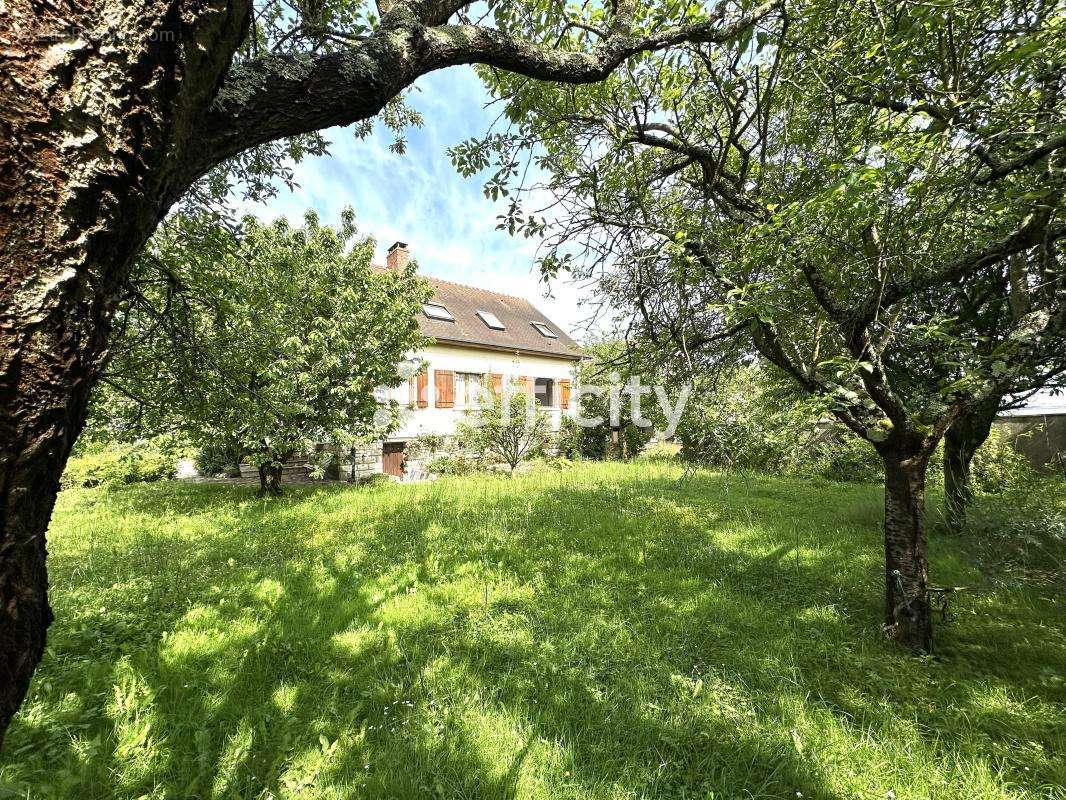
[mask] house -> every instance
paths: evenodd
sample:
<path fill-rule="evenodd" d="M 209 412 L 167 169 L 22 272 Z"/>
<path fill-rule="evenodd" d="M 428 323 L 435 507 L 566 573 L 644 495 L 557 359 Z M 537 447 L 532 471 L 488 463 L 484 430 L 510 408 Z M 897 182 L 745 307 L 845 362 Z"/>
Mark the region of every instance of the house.
<path fill-rule="evenodd" d="M 408 362 L 427 366 L 397 388 L 378 390 L 379 402 L 393 401 L 403 409 L 400 426 L 386 440 L 355 449 L 352 463 L 342 464 L 342 469 L 358 478 L 380 472 L 399 477 L 418 475 L 423 466 L 407 456 L 409 442 L 421 436 L 451 436 L 462 419 L 477 405 L 479 386 L 499 394 L 505 386 L 515 386 L 528 393 L 549 417 L 553 428 L 557 430 L 564 414 L 572 413 L 571 389 L 576 363 L 584 357 L 580 349 L 561 327 L 523 298 L 425 276 L 434 293 L 418 315 L 419 330 L 434 343 L 410 355 Z M 399 241 L 389 248 L 385 268 L 403 269 L 411 257 L 407 245 Z"/>

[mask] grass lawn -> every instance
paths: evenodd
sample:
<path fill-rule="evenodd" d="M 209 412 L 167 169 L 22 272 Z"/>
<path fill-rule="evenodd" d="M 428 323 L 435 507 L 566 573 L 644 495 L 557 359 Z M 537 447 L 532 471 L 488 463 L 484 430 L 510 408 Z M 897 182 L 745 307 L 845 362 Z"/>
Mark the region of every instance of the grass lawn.
<path fill-rule="evenodd" d="M 976 587 L 958 601 L 955 619 L 940 626 L 938 658 L 911 659 L 880 640 L 880 489 L 683 471 L 669 463 L 644 462 L 543 469 L 516 479 L 481 475 L 420 485 L 294 487 L 279 501 L 257 501 L 249 487 L 170 484 L 63 492 L 49 536 L 55 622 L 44 662 L 0 756 L 0 796 L 39 798 L 750 798 L 1066 798 L 1066 617 L 1060 573 L 987 563 L 997 552 L 987 541 L 932 538 L 934 582 Z"/>

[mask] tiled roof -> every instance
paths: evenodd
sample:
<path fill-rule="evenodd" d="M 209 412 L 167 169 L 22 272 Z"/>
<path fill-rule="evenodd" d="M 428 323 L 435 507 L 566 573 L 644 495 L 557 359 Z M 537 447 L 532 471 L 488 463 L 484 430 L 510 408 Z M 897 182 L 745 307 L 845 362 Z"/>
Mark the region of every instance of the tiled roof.
<path fill-rule="evenodd" d="M 454 322 L 432 319 L 419 313 L 419 326 L 422 333 L 442 343 L 458 343 L 511 351 L 518 351 L 578 359 L 583 356 L 582 351 L 564 330 L 526 300 L 516 297 L 426 276 L 425 279 L 434 289 L 433 303 L 444 305 L 455 318 Z M 485 311 L 495 315 L 503 325 L 504 331 L 491 328 L 477 315 L 477 311 Z M 533 327 L 532 322 L 542 323 L 557 334 L 558 338 L 545 337 Z"/>

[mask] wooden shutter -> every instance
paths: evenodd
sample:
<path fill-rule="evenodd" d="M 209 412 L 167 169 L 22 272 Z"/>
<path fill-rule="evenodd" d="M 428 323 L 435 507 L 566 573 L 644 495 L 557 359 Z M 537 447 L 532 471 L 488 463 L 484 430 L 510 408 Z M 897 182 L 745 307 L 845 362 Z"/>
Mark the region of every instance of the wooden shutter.
<path fill-rule="evenodd" d="M 497 399 L 503 396 L 503 375 L 498 373 L 489 373 L 489 387 Z"/>
<path fill-rule="evenodd" d="M 436 407 L 441 408 L 452 408 L 454 405 L 454 372 L 446 370 L 435 370 L 435 377 L 436 401 Z"/>
<path fill-rule="evenodd" d="M 428 370 L 424 370 L 416 375 L 416 404 L 418 408 L 425 408 L 429 406 L 428 395 Z"/>
<path fill-rule="evenodd" d="M 522 392 L 529 396 L 532 396 L 534 392 L 534 383 L 532 378 L 528 376 L 519 376 L 519 384 Z"/>
<path fill-rule="evenodd" d="M 569 409 L 571 386 L 571 381 L 567 379 L 559 379 L 560 405 L 561 409 L 565 410 Z"/>

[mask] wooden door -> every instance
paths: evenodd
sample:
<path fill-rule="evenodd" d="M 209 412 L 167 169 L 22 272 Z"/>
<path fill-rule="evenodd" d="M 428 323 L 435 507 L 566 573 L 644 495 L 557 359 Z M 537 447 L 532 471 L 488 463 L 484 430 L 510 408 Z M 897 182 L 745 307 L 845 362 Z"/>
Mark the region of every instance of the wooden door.
<path fill-rule="evenodd" d="M 382 458 L 384 474 L 390 475 L 402 478 L 404 473 L 404 455 L 405 443 L 401 442 L 385 442 L 383 445 L 383 453 Z"/>

